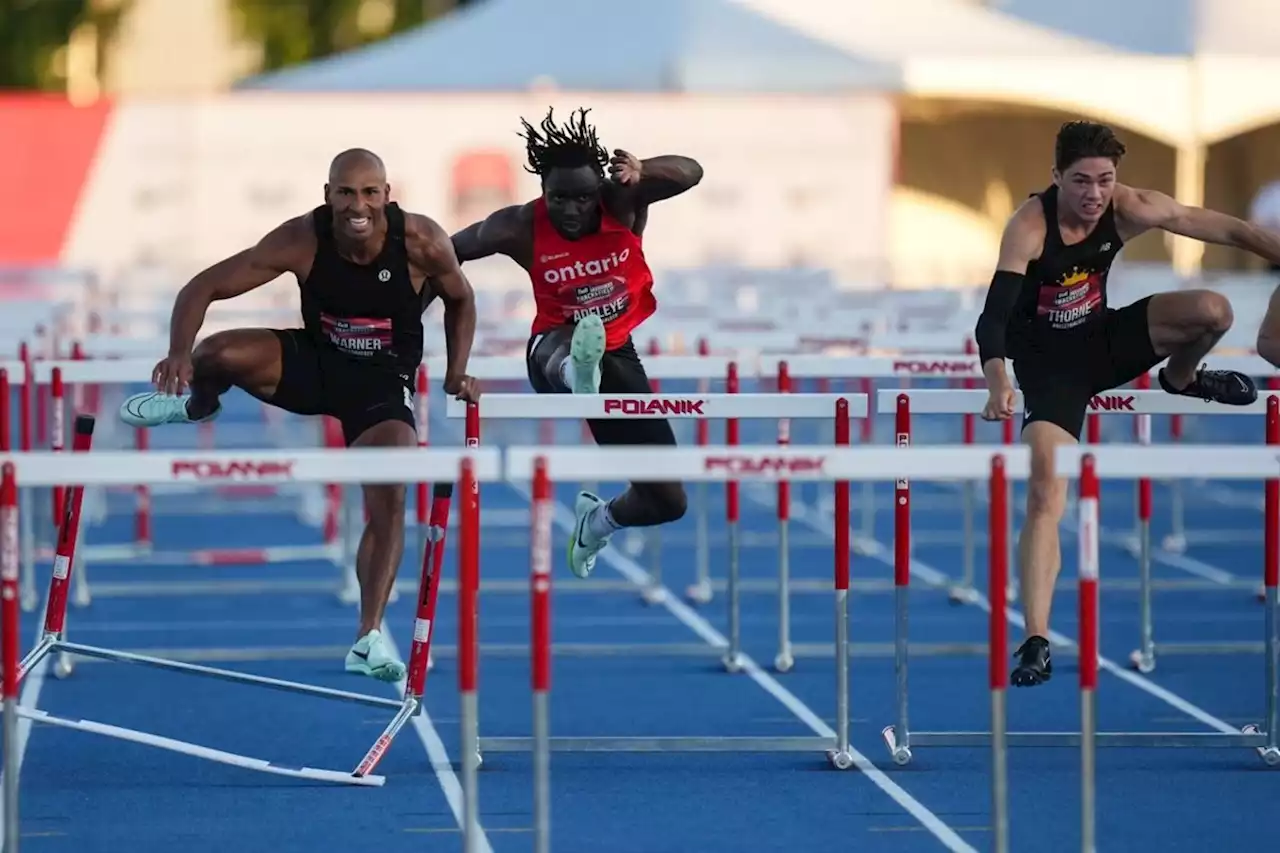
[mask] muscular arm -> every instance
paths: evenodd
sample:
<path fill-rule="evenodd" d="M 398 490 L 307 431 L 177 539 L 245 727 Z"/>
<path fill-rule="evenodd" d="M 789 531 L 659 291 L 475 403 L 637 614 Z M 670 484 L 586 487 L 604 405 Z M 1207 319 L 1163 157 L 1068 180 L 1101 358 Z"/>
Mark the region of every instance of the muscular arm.
<path fill-rule="evenodd" d="M 638 205 L 644 206 L 680 195 L 698 184 L 703 177 L 703 170 L 700 164 L 692 158 L 676 155 L 661 155 L 640 161 L 641 167 L 640 179 L 635 188 L 635 200 Z"/>
<path fill-rule="evenodd" d="M 975 330 L 975 337 L 984 374 L 989 384 L 994 381 L 1007 380 L 1004 364 L 1007 328 L 1018 298 L 1028 266 L 1042 251 L 1045 232 L 1045 224 L 1038 199 L 1031 199 L 1008 222 L 1002 236 L 996 270 L 988 290 L 983 311 L 978 320 Z"/>
<path fill-rule="evenodd" d="M 1208 243 L 1239 248 L 1257 255 L 1272 263 L 1280 263 L 1280 235 L 1232 216 L 1208 209 L 1183 205 L 1166 194 L 1151 190 L 1117 187 L 1115 198 L 1117 212 L 1122 220 L 1131 225 L 1139 232 L 1155 228 Z"/>
<path fill-rule="evenodd" d="M 200 272 L 182 288 L 176 298 L 170 320 L 170 355 L 188 356 L 205 318 L 208 307 L 215 301 L 230 299 L 267 284 L 282 274 L 298 271 L 298 260 L 306 254 L 306 239 L 310 231 L 305 218 L 297 218 L 284 223 L 266 235 L 255 245 L 225 259 Z"/>
<path fill-rule="evenodd" d="M 446 387 L 452 387 L 453 381 L 465 375 L 475 335 L 476 323 L 475 295 L 471 285 L 462 271 L 454 245 L 447 233 L 437 222 L 425 216 L 413 215 L 409 219 L 406 231 L 406 241 L 410 262 L 433 280 L 444 305 L 444 328 L 446 340 Z"/>
<path fill-rule="evenodd" d="M 475 223 L 452 235 L 452 249 L 459 263 L 474 260 L 497 254 L 505 255 L 514 259 L 519 258 L 520 234 L 530 231 L 530 221 L 526 214 L 525 205 L 514 205 L 496 211 L 480 222 Z"/>

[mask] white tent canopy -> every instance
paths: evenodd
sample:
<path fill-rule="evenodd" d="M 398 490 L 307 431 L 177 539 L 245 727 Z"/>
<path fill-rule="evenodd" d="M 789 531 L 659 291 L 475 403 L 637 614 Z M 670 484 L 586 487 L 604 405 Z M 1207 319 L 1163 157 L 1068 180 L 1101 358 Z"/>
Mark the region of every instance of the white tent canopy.
<path fill-rule="evenodd" d="M 1191 98 L 1191 69 L 1181 58 L 1136 54 L 1098 40 L 1071 35 L 999 12 L 954 0 L 734 0 L 744 6 L 857 55 L 899 63 L 904 76 L 906 92 L 917 96 L 1030 104 L 1071 111 L 1076 109 L 1116 121 L 1170 145 L 1182 145 L 1194 140 L 1196 123 Z"/>
<path fill-rule="evenodd" d="M 1280 21 L 1276 0 L 1073 0 L 1068 4 L 1047 3 L 1042 0 L 999 0 L 994 4 L 1023 23 L 1034 23 L 1107 44 L 1116 49 L 1158 55 L 1183 67 L 1185 94 L 1191 116 L 1191 134 L 1207 145 L 1280 120 L 1280 93 L 1272 83 L 1280 74 Z"/>

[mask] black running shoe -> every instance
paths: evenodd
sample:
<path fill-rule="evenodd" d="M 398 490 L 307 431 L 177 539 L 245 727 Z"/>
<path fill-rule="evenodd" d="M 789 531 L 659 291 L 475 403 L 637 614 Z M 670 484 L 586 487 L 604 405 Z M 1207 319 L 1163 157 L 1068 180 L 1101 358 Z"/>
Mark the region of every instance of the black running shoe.
<path fill-rule="evenodd" d="M 1163 367 L 1157 375 L 1162 389 L 1171 394 L 1195 397 L 1208 401 L 1229 405 L 1243 406 L 1251 404 L 1257 400 L 1258 394 L 1256 386 L 1250 377 L 1239 372 L 1226 370 L 1209 370 L 1202 367 L 1197 372 L 1191 383 L 1181 390 L 1175 389 L 1168 383 Z"/>
<path fill-rule="evenodd" d="M 1052 673 L 1052 665 L 1049 641 L 1039 636 L 1032 636 L 1025 641 L 1014 654 L 1020 661 L 1011 674 L 1011 682 L 1016 687 L 1035 686 L 1050 680 Z"/>

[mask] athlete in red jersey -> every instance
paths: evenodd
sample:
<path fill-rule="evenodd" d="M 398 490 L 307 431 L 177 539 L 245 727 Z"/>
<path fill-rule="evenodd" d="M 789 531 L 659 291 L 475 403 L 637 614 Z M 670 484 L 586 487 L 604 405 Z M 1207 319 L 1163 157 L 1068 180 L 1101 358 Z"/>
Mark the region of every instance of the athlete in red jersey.
<path fill-rule="evenodd" d="M 456 254 L 461 262 L 499 254 L 511 258 L 529 273 L 537 308 L 526 353 L 530 383 L 537 393 L 652 393 L 630 334 L 656 310 L 652 275 L 643 255 L 642 238 L 650 204 L 684 193 L 702 179 L 701 165 L 686 156 L 661 156 L 643 160 L 619 149 L 612 156 L 598 143 L 595 128 L 586 123 L 587 110 L 580 110 L 563 126 L 557 126 L 550 111 L 538 130 L 523 120 L 529 171 L 541 177 L 542 196 L 534 201 L 502 209 L 452 236 Z M 599 552 L 618 528 L 660 525 L 683 517 L 687 500 L 680 483 L 635 483 L 608 503 L 585 491 L 576 500 L 577 523 L 569 548 L 569 567 L 580 577 L 589 576 Z M 601 445 L 675 445 L 672 429 L 665 420 L 609 420 L 588 421 L 596 442 Z"/>

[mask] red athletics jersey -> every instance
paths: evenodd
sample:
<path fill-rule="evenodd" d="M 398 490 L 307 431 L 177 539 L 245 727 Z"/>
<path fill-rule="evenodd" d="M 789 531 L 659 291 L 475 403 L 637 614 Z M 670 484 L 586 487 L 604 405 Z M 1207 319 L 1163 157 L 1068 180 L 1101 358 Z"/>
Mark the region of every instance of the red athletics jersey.
<path fill-rule="evenodd" d="M 554 228 L 548 216 L 544 199 L 538 199 L 534 204 L 533 262 L 530 274 L 536 308 L 531 333 L 536 334 L 576 321 L 587 314 L 599 315 L 606 329 L 606 349 L 613 349 L 625 343 L 632 331 L 656 311 L 656 301 L 652 293 L 653 277 L 644 257 L 641 238 L 602 208 L 600 231 L 576 240 L 564 239 Z"/>

